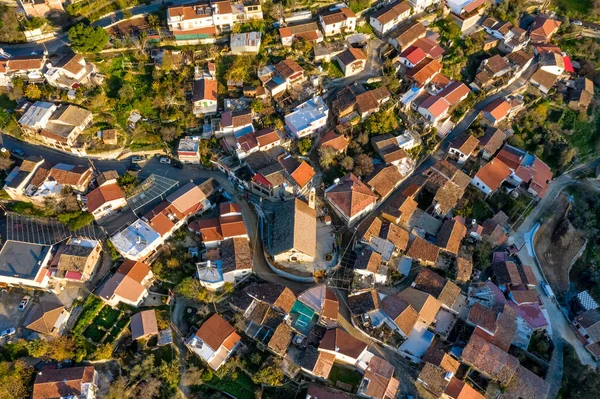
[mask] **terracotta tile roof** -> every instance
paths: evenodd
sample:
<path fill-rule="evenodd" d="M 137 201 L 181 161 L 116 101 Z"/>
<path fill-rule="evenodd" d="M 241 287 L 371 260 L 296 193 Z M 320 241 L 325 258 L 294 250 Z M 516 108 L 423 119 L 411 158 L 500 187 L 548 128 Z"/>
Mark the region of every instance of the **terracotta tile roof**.
<path fill-rule="evenodd" d="M 399 171 L 395 165 L 388 165 L 388 166 L 381 168 L 373 173 L 370 177 L 365 180 L 366 184 L 373 189 L 373 191 L 382 197 L 386 197 L 388 195 L 394 190 L 397 183 L 402 180 L 404 176 Z"/>
<path fill-rule="evenodd" d="M 224 319 L 219 314 L 215 313 L 207 320 L 202 324 L 195 335 L 199 338 L 212 349 L 216 351 L 223 345 L 227 344 L 226 346 L 229 351 L 241 340 L 241 337 L 236 333 L 234 328 Z"/>
<path fill-rule="evenodd" d="M 120 187 L 115 183 L 111 184 L 98 187 L 87 194 L 87 207 L 90 212 L 93 212 L 108 202 L 123 198 L 125 198 L 125 195 Z"/>
<path fill-rule="evenodd" d="M 300 187 L 305 187 L 312 179 L 316 173 L 312 167 L 306 162 L 302 161 L 298 167 L 298 168 L 293 171 L 290 175 L 296 182 Z"/>
<path fill-rule="evenodd" d="M 391 94 L 384 86 L 356 95 L 356 104 L 357 110 L 361 115 L 370 112 L 374 112 L 378 110 L 381 103 L 384 99 L 390 99 Z"/>
<path fill-rule="evenodd" d="M 590 337 L 591 341 L 600 341 L 600 311 L 597 309 L 590 309 L 577 316 L 574 321 L 581 325 L 586 331 Z"/>
<path fill-rule="evenodd" d="M 249 242 L 246 238 L 241 238 L 238 237 L 225 240 L 221 243 L 220 251 L 221 255 L 223 274 L 234 270 L 245 270 L 252 269 L 253 265 L 252 254 L 250 247 Z"/>
<path fill-rule="evenodd" d="M 468 317 L 468 321 L 475 325 L 485 329 L 493 333 L 496 329 L 496 323 L 497 313 L 493 310 L 483 305 L 478 302 L 476 302 L 470 309 Z"/>
<path fill-rule="evenodd" d="M 500 129 L 496 128 L 487 128 L 483 136 L 479 140 L 479 146 L 487 151 L 493 155 L 502 145 L 506 139 L 506 133 Z"/>
<path fill-rule="evenodd" d="M 343 135 L 337 134 L 335 131 L 331 130 L 321 138 L 320 147 L 328 147 L 333 148 L 336 152 L 340 152 L 345 151 L 349 144 L 349 140 Z"/>
<path fill-rule="evenodd" d="M 194 81 L 193 90 L 193 101 L 196 102 L 206 100 L 217 101 L 217 81 L 212 79 L 199 79 Z"/>
<path fill-rule="evenodd" d="M 429 294 L 440 301 L 449 308 L 453 306 L 461 291 L 459 287 L 455 284 L 428 268 L 423 268 L 419 273 L 413 283 L 414 288 L 425 293 Z"/>
<path fill-rule="evenodd" d="M 52 178 L 61 184 L 66 185 L 74 186 L 87 185 L 91 181 L 92 175 L 92 169 L 82 166 L 75 166 L 72 170 L 59 169 L 55 167 L 50 169 L 50 173 L 48 178 Z"/>
<path fill-rule="evenodd" d="M 350 8 L 346 7 L 342 7 L 336 8 L 326 10 L 321 12 L 321 16 L 325 24 L 328 25 L 341 22 L 346 20 L 350 18 L 356 18 L 356 16 Z"/>
<path fill-rule="evenodd" d="M 373 288 L 369 290 L 363 291 L 358 293 L 352 294 L 348 296 L 348 306 L 353 316 L 354 315 L 360 315 L 380 308 L 380 302 L 378 294 Z"/>
<path fill-rule="evenodd" d="M 403 229 L 399 226 L 386 220 L 386 222 L 384 225 L 388 227 L 381 231 L 380 237 L 389 240 L 399 251 L 406 251 L 408 245 L 410 234 L 408 231 Z"/>
<path fill-rule="evenodd" d="M 517 311 L 510 306 L 505 305 L 502 312 L 497 316 L 495 329 L 491 335 L 487 332 L 479 328 L 476 328 L 475 333 L 485 339 L 492 344 L 505 351 L 508 351 L 517 332 Z"/>
<path fill-rule="evenodd" d="M 414 67 L 407 71 L 406 76 L 413 79 L 418 85 L 423 85 L 427 83 L 433 76 L 441 71 L 442 67 L 441 63 L 437 60 L 429 58 L 426 58 Z"/>
<path fill-rule="evenodd" d="M 459 249 L 463 238 L 466 236 L 467 232 L 466 226 L 459 222 L 453 219 L 445 221 L 437 235 L 437 240 L 436 242 L 439 247 L 446 250 L 446 251 L 456 255 Z"/>
<path fill-rule="evenodd" d="M 391 37 L 395 39 L 398 43 L 401 50 L 413 44 L 418 38 L 425 36 L 426 30 L 425 26 L 420 22 L 416 22 L 409 26 L 391 34 Z"/>
<path fill-rule="evenodd" d="M 25 56 L 21 57 L 14 57 L 5 62 L 9 71 L 25 71 L 40 70 L 44 67 L 45 59 L 44 57 L 36 56 Z"/>
<path fill-rule="evenodd" d="M 453 399 L 485 399 L 485 397 L 468 384 L 463 381 L 453 377 L 450 381 L 445 390 L 443 394 Z"/>
<path fill-rule="evenodd" d="M 511 109 L 511 105 L 507 101 L 502 98 L 500 98 L 493 101 L 486 106 L 482 111 L 490 113 L 493 118 L 497 121 L 499 121 L 503 119 L 507 116 Z"/>
<path fill-rule="evenodd" d="M 457 82 L 453 82 L 448 85 L 443 89 L 437 95 L 443 98 L 452 106 L 456 105 L 466 97 L 470 93 L 470 89 L 463 83 L 458 81 Z"/>
<path fill-rule="evenodd" d="M 496 281 L 497 285 L 502 285 L 507 284 L 514 285 L 518 285 L 522 284 L 522 279 L 516 264 L 510 261 L 499 263 L 493 264 L 493 275 Z"/>
<path fill-rule="evenodd" d="M 539 303 L 539 298 L 535 290 L 511 290 L 513 300 L 518 304 L 533 303 Z"/>
<path fill-rule="evenodd" d="M 525 65 L 534 58 L 534 56 L 522 50 L 518 50 L 507 55 L 508 60 L 513 63 L 521 67 Z"/>
<path fill-rule="evenodd" d="M 79 397 L 82 393 L 82 384 L 87 383 L 92 383 L 94 378 L 95 371 L 93 366 L 86 366 L 84 367 L 78 367 L 54 369 L 48 367 L 43 369 L 42 372 L 37 374 L 33 388 L 32 399 L 52 399 L 72 396 Z"/>
<path fill-rule="evenodd" d="M 337 297 L 333 291 L 329 287 L 325 287 L 325 298 L 323 304 L 322 312 L 322 316 L 332 320 L 338 320 L 339 303 Z"/>
<path fill-rule="evenodd" d="M 474 0 L 463 7 L 464 13 L 468 14 L 487 3 L 487 0 Z"/>
<path fill-rule="evenodd" d="M 549 41 L 551 37 L 558 29 L 562 23 L 559 21 L 551 19 L 547 16 L 542 14 L 539 14 L 534 21 L 531 27 L 531 37 L 532 41 Z"/>
<path fill-rule="evenodd" d="M 362 60 L 366 60 L 366 56 L 360 49 L 351 47 L 336 55 L 337 59 L 343 64 L 347 66 L 351 64 L 356 61 Z"/>
<path fill-rule="evenodd" d="M 452 372 L 456 374 L 460 366 L 460 362 L 451 356 L 445 351 L 444 346 L 439 340 L 435 340 L 433 344 L 429 347 L 423 356 L 422 361 L 429 363 L 441 368 L 447 372 Z"/>
<path fill-rule="evenodd" d="M 403 1 L 401 2 L 395 2 L 385 6 L 377 10 L 371 14 L 371 18 L 375 18 L 383 25 L 394 20 L 398 18 L 402 15 L 408 12 L 410 13 L 411 7 L 407 2 Z"/>
<path fill-rule="evenodd" d="M 328 200 L 334 204 L 348 217 L 353 217 L 368 206 L 376 202 L 378 197 L 362 182 L 353 174 L 351 173 L 342 178 L 339 184 L 326 193 Z"/>
<path fill-rule="evenodd" d="M 432 324 L 441 306 L 441 302 L 429 294 L 418 290 L 412 287 L 408 287 L 396 295 L 401 299 L 402 299 L 409 304 L 419 313 L 419 317 L 427 323 Z"/>
<path fill-rule="evenodd" d="M 356 259 L 354 266 L 355 269 L 362 270 L 366 270 L 372 273 L 378 273 L 382 262 L 382 256 L 378 253 L 369 249 L 365 249 Z"/>
<path fill-rule="evenodd" d="M 295 73 L 303 72 L 303 68 L 295 61 L 291 59 L 285 59 L 275 65 L 275 69 L 279 75 L 285 79 L 292 77 Z"/>
<path fill-rule="evenodd" d="M 376 399 L 392 399 L 397 396 L 399 383 L 393 376 L 394 372 L 394 367 L 386 360 L 378 356 L 373 356 L 369 362 L 365 372 L 363 380 L 368 382 L 365 388 L 365 396 Z"/>
<path fill-rule="evenodd" d="M 276 329 L 268 344 L 268 348 L 280 356 L 284 356 L 292 340 L 293 332 L 290 326 L 286 323 L 281 323 Z"/>
<path fill-rule="evenodd" d="M 419 63 L 421 61 L 427 57 L 426 53 L 420 48 L 413 45 L 405 49 L 400 55 L 401 58 L 406 58 L 411 64 L 415 65 Z"/>
<path fill-rule="evenodd" d="M 479 140 L 475 137 L 471 135 L 467 134 L 462 134 L 450 143 L 450 148 L 454 148 L 464 154 L 469 155 L 474 151 L 479 143 Z"/>
<path fill-rule="evenodd" d="M 362 237 L 362 239 L 368 242 L 374 237 L 379 237 L 382 225 L 382 221 L 379 217 L 375 217 L 365 232 Z"/>
<path fill-rule="evenodd" d="M 462 354 L 462 360 L 471 365 L 477 370 L 488 375 L 493 379 L 497 379 L 501 383 L 506 385 L 515 374 L 519 364 L 518 359 L 492 344 L 477 335 L 473 334 L 470 339 Z"/>
<path fill-rule="evenodd" d="M 319 351 L 325 350 L 342 354 L 357 360 L 360 355 L 367 347 L 365 343 L 352 336 L 339 328 L 327 330 L 319 346 Z"/>
<path fill-rule="evenodd" d="M 427 110 L 431 113 L 434 118 L 436 118 L 448 111 L 450 106 L 449 102 L 445 99 L 439 96 L 435 95 L 431 95 L 425 99 L 419 106 L 419 107 Z"/>
<path fill-rule="evenodd" d="M 407 254 L 408 257 L 422 261 L 436 263 L 441 249 L 437 246 L 428 242 L 422 238 L 417 236 L 410 245 Z"/>
<path fill-rule="evenodd" d="M 448 383 L 449 382 L 445 379 L 446 371 L 440 367 L 434 365 L 430 363 L 425 363 L 424 367 L 420 372 L 418 378 L 424 385 L 427 389 L 437 397 L 441 397 L 442 394 Z"/>
<path fill-rule="evenodd" d="M 371 143 L 373 147 L 383 159 L 387 164 L 389 164 L 400 160 L 409 157 L 405 150 L 400 147 L 396 138 L 390 134 L 384 134 L 371 138 Z"/>
<path fill-rule="evenodd" d="M 405 336 L 409 335 L 417 321 L 419 315 L 415 309 L 402 299 L 393 295 L 388 295 L 381 303 L 381 310 L 395 323 Z"/>
<path fill-rule="evenodd" d="M 465 283 L 471 279 L 472 272 L 473 268 L 473 264 L 472 260 L 460 256 L 456 258 L 457 274 L 456 281 L 459 283 Z"/>
<path fill-rule="evenodd" d="M 483 167 L 479 170 L 475 176 L 477 177 L 493 191 L 499 188 L 503 182 L 511 173 L 509 167 L 496 157 L 489 162 Z"/>
<path fill-rule="evenodd" d="M 60 60 L 63 69 L 75 75 L 79 73 L 83 69 L 85 68 L 85 59 L 79 54 L 73 53 L 65 56 L 65 61 Z M 71 57 L 67 60 L 66 58 Z"/>
<path fill-rule="evenodd" d="M 281 140 L 280 136 L 276 131 L 271 128 L 265 128 L 255 132 L 254 135 L 256 139 L 259 146 L 262 147 L 275 143 Z"/>
<path fill-rule="evenodd" d="M 150 309 L 134 314 L 132 317 L 130 326 L 132 334 L 132 338 L 136 339 L 152 335 L 158 334 L 158 328 L 155 310 L 154 309 Z"/>
<path fill-rule="evenodd" d="M 523 284 L 532 285 L 537 285 L 537 279 L 534 272 L 533 271 L 532 267 L 528 265 L 524 265 L 520 264 L 522 265 L 517 265 L 517 268 Z"/>
<path fill-rule="evenodd" d="M 322 378 L 327 379 L 335 361 L 335 354 L 319 351 L 317 360 L 314 367 L 312 371 L 316 376 Z"/>
<path fill-rule="evenodd" d="M 426 55 L 434 59 L 438 59 L 444 55 L 445 51 L 438 43 L 428 38 L 422 37 L 413 42 L 413 46 L 421 49 Z"/>
<path fill-rule="evenodd" d="M 24 323 L 25 328 L 44 334 L 52 334 L 55 325 L 59 317 L 65 309 L 64 305 L 57 299 L 47 300 L 42 299 L 29 313 Z"/>
<path fill-rule="evenodd" d="M 515 374 L 507 386 L 507 391 L 499 397 L 502 399 L 516 399 L 520 398 L 537 399 L 544 399 L 548 397 L 550 387 L 549 383 L 523 366 L 521 364 L 517 369 Z"/>
<path fill-rule="evenodd" d="M 483 68 L 488 71 L 493 75 L 495 75 L 510 67 L 509 62 L 507 58 L 497 54 L 483 61 L 482 62 Z"/>

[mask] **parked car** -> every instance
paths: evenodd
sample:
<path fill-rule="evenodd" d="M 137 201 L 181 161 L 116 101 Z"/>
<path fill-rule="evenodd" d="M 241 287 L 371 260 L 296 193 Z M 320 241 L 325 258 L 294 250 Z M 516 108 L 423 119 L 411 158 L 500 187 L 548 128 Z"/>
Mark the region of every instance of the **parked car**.
<path fill-rule="evenodd" d="M 549 284 L 545 282 L 542 282 L 541 285 L 543 290 L 547 297 L 551 299 L 555 297 L 555 296 Z"/>
<path fill-rule="evenodd" d="M 583 25 L 582 21 L 578 20 L 575 20 L 571 21 L 572 24 L 577 26 L 581 26 Z"/>
<path fill-rule="evenodd" d="M 176 168 L 181 169 L 183 169 L 183 163 L 177 160 L 172 160 L 171 165 Z"/>
<path fill-rule="evenodd" d="M 12 151 L 13 154 L 20 157 L 24 157 L 25 155 L 24 151 L 18 148 Z"/>
<path fill-rule="evenodd" d="M 10 328 L 5 330 L 1 332 L 0 333 L 0 339 L 3 339 L 15 334 L 16 333 L 16 329 L 14 328 Z"/>
<path fill-rule="evenodd" d="M 133 172 L 138 172 L 142 169 L 139 164 L 134 163 L 133 162 L 127 170 Z"/>
<path fill-rule="evenodd" d="M 27 296 L 24 296 L 19 305 L 19 310 L 24 310 L 28 304 L 31 298 L 29 295 L 25 295 Z"/>
<path fill-rule="evenodd" d="M 171 159 L 167 157 L 161 157 L 160 159 L 160 163 L 163 164 L 171 164 Z"/>
<path fill-rule="evenodd" d="M 131 158 L 131 162 L 135 164 L 137 164 L 142 163 L 146 161 L 145 157 L 139 156 L 134 156 Z"/>

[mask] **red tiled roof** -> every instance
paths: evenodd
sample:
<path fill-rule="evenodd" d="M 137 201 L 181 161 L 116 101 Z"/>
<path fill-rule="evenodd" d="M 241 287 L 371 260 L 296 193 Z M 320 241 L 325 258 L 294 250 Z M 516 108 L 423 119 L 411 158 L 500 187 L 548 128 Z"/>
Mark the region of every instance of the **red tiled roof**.
<path fill-rule="evenodd" d="M 497 158 L 493 159 L 477 172 L 476 176 L 493 191 L 499 188 L 502 183 L 511 173 L 510 168 Z"/>
<path fill-rule="evenodd" d="M 90 212 L 93 212 L 108 202 L 119 199 L 125 198 L 125 195 L 120 187 L 115 183 L 110 184 L 98 187 L 87 194 L 87 207 Z"/>
<path fill-rule="evenodd" d="M 199 338 L 212 349 L 216 351 L 223 345 L 230 351 L 242 338 L 236 333 L 234 328 L 225 320 L 219 315 L 215 313 L 209 319 L 204 322 L 196 333 L 196 336 Z"/>

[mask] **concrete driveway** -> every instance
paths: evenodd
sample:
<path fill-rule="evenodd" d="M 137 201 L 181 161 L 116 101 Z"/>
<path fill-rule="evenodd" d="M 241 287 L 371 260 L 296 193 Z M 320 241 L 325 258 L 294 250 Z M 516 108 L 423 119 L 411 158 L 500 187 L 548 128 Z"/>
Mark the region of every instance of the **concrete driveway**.
<path fill-rule="evenodd" d="M 0 292 L 0 331 L 13 327 L 17 329 L 21 327 L 26 315 L 32 306 L 33 297 L 25 310 L 19 310 L 18 307 L 23 297 L 29 294 L 23 290 L 18 289 L 14 289 L 10 292 Z M 5 340 L 1 340 L 0 344 L 4 344 Z"/>

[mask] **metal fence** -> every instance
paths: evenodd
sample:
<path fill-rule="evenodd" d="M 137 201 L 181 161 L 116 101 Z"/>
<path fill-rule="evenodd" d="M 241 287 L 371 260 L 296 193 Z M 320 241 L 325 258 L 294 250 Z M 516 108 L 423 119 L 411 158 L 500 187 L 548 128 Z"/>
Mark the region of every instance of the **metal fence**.
<path fill-rule="evenodd" d="M 129 206 L 133 212 L 134 212 L 155 200 L 163 196 L 179 184 L 179 182 L 159 175 L 152 174 L 140 184 L 127 200 Z"/>

